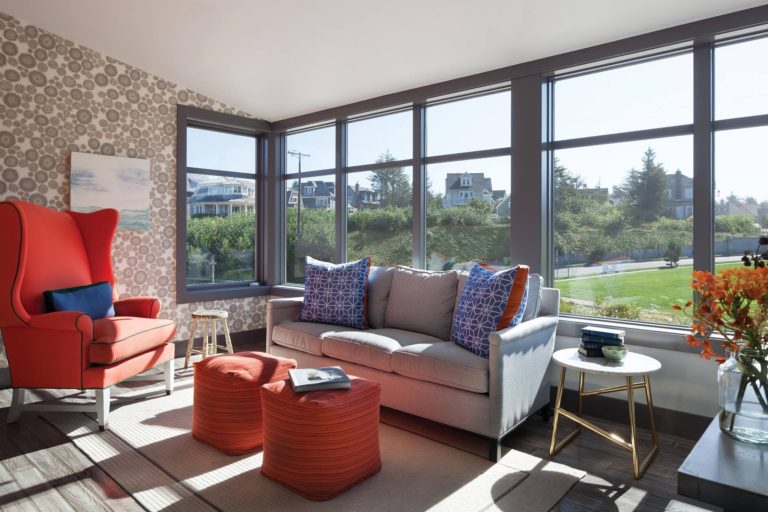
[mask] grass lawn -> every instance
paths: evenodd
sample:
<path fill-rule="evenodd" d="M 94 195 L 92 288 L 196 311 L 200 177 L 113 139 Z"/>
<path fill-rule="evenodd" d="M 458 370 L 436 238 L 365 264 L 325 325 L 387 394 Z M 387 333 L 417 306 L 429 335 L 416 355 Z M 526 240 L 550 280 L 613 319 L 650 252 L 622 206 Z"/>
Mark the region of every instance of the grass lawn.
<path fill-rule="evenodd" d="M 635 306 L 640 310 L 639 320 L 680 324 L 687 324 L 686 317 L 670 309 L 673 304 L 683 304 L 693 296 L 689 285 L 693 270 L 693 266 L 682 266 L 675 268 L 662 268 L 566 279 L 556 279 L 555 286 L 560 289 L 564 303 L 570 303 L 574 313 L 596 315 L 598 310 L 594 303 L 597 298 L 601 306 L 624 304 Z M 717 264 L 717 270 L 742 266 L 737 262 Z"/>

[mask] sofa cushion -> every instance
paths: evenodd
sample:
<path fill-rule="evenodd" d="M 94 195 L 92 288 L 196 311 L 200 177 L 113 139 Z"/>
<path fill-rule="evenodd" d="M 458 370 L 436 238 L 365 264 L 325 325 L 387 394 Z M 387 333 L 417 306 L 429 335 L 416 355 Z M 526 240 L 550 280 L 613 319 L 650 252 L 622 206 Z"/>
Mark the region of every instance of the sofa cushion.
<path fill-rule="evenodd" d="M 542 288 L 544 287 L 543 278 L 538 274 L 530 274 L 528 278 L 528 290 L 527 301 L 521 322 L 524 322 L 538 317 L 542 303 Z"/>
<path fill-rule="evenodd" d="M 367 302 L 367 281 L 370 264 L 370 259 L 366 258 L 356 261 L 337 265 L 317 260 L 307 256 L 305 267 L 305 279 L 304 300 L 299 316 L 300 321 L 324 323 L 357 328 L 364 328 L 368 327 L 366 306 Z"/>
<path fill-rule="evenodd" d="M 309 322 L 287 322 L 273 327 L 272 332 L 272 342 L 287 347 L 319 356 L 323 354 L 321 346 L 322 344 L 322 339 L 328 335 L 340 330 L 352 330 L 349 328 L 328 324 Z"/>
<path fill-rule="evenodd" d="M 173 338 L 176 330 L 175 322 L 167 319 L 156 319 L 118 316 L 98 319 L 93 321 L 93 341 L 90 347 L 89 356 L 90 362 L 96 364 L 111 364 L 134 356 L 162 345 Z"/>
<path fill-rule="evenodd" d="M 376 329 L 384 327 L 384 323 L 385 313 L 395 271 L 395 267 L 371 267 L 368 278 L 368 318 L 370 327 Z"/>
<path fill-rule="evenodd" d="M 441 342 L 445 341 L 425 334 L 396 329 L 384 328 L 364 331 L 349 331 L 330 334 L 323 339 L 322 347 L 323 353 L 327 356 L 342 360 L 356 363 L 392 373 L 391 356 L 392 352 L 408 345 Z"/>
<path fill-rule="evenodd" d="M 490 333 L 498 330 L 498 324 L 507 305 L 513 286 L 517 269 L 514 268 L 499 272 L 492 272 L 476 264 L 471 270 L 466 284 L 463 290 L 459 306 L 454 317 L 452 340 L 477 355 L 488 358 L 489 337 Z"/>
<path fill-rule="evenodd" d="M 443 340 L 449 339 L 457 284 L 457 273 L 452 271 L 442 272 L 421 271 L 404 267 L 396 267 L 386 310 L 384 327 L 402 329 L 427 334 Z"/>
<path fill-rule="evenodd" d="M 392 368 L 395 373 L 412 378 L 436 383 L 459 389 L 480 393 L 487 393 L 489 389 L 489 364 L 487 359 L 476 355 L 452 342 L 443 342 L 428 344 L 414 344 L 399 349 L 392 354 Z"/>

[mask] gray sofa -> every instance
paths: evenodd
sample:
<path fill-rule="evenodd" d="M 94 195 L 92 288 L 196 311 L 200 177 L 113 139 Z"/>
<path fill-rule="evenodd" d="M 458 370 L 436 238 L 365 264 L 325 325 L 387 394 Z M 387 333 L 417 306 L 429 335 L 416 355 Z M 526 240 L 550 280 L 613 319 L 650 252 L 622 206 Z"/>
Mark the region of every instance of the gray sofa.
<path fill-rule="evenodd" d="M 522 324 L 490 334 L 488 359 L 478 356 L 449 340 L 453 314 L 467 279 L 466 272 L 425 273 L 402 268 L 373 267 L 369 275 L 368 294 L 368 311 L 369 329 L 363 330 L 326 324 L 297 321 L 303 298 L 270 299 L 267 310 L 267 351 L 272 354 L 297 359 L 299 367 L 341 366 L 347 373 L 380 382 L 382 387 L 381 405 L 475 433 L 489 440 L 489 458 L 496 461 L 500 455 L 500 440 L 533 413 L 547 406 L 549 401 L 549 383 L 545 376 L 554 347 L 559 311 L 559 290 L 542 287 L 539 275 L 529 277 L 529 295 Z"/>

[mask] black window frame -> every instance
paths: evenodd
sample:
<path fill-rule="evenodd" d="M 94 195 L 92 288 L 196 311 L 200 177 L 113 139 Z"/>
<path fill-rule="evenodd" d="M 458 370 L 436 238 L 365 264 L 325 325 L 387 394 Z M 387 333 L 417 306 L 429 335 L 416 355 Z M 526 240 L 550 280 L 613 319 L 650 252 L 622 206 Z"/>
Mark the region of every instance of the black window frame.
<path fill-rule="evenodd" d="M 187 105 L 177 105 L 177 134 L 176 259 L 176 302 L 180 304 L 260 296 L 268 295 L 269 288 L 263 285 L 264 279 L 264 263 L 265 243 L 264 224 L 266 216 L 264 184 L 268 166 L 268 139 L 271 129 L 270 123 L 262 120 L 208 110 Z M 186 186 L 187 174 L 199 174 L 217 176 L 242 178 L 245 174 L 235 172 L 191 167 L 187 167 L 187 131 L 190 127 L 241 135 L 253 136 L 256 141 L 256 168 L 253 176 L 255 191 L 255 216 L 256 228 L 254 282 L 227 283 L 196 286 L 190 289 L 187 284 L 187 252 L 186 248 L 187 224 L 186 211 L 187 207 Z"/>

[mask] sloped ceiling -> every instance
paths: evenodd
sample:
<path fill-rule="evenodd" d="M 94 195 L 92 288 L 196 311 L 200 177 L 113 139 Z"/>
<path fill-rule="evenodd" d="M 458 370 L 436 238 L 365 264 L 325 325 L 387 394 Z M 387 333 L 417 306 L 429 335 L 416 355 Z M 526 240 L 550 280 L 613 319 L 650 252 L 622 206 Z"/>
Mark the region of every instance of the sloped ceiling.
<path fill-rule="evenodd" d="M 746 0 L 646 0 L 629 2 L 612 0 L 484 0 L 473 2 L 465 0 L 321 0 L 266 1 L 259 0 L 0 0 L 1 11 L 263 118 L 272 121 L 398 91 L 502 67 L 763 4 Z"/>

